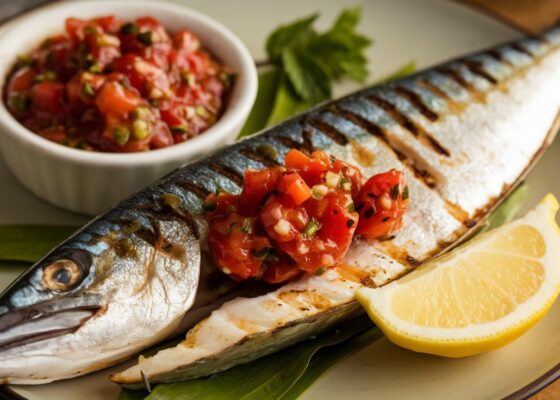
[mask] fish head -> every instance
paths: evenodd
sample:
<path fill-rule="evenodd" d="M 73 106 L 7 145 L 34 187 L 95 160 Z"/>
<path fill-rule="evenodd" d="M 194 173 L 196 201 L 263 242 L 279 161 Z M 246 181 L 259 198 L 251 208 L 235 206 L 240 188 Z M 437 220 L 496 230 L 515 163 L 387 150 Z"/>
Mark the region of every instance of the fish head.
<path fill-rule="evenodd" d="M 171 335 L 178 327 L 185 313 L 193 304 L 198 283 L 200 264 L 200 249 L 198 241 L 188 224 L 178 218 L 168 219 L 154 219 L 147 224 L 137 220 L 132 224 L 117 224 L 96 220 L 51 252 L 22 275 L 0 296 L 0 383 L 42 383 L 83 374 L 114 364 Z"/>

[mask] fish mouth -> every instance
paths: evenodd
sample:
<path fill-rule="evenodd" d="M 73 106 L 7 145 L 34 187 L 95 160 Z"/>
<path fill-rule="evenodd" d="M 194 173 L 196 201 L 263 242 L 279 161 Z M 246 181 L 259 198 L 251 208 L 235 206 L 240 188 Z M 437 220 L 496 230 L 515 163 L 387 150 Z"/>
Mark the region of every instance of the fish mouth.
<path fill-rule="evenodd" d="M 13 348 L 75 332 L 102 308 L 100 296 L 92 294 L 49 300 L 26 307 L 11 310 L 0 316 L 0 352 Z"/>

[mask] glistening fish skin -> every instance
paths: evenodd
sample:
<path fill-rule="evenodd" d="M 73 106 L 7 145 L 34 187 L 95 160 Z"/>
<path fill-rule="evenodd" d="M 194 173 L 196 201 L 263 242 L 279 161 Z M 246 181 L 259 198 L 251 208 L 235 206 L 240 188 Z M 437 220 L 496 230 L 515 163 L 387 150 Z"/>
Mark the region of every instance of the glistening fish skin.
<path fill-rule="evenodd" d="M 278 350 L 317 333 L 359 312 L 354 297 L 355 287 L 383 285 L 457 242 L 459 238 L 473 229 L 526 173 L 555 134 L 560 98 L 557 88 L 560 83 L 560 30 L 553 30 L 542 38 L 528 38 L 436 67 L 404 80 L 366 90 L 337 101 L 278 127 L 255 139 L 263 143 L 280 142 L 288 146 L 278 148 L 281 157 L 288 147 L 324 148 L 336 156 L 361 167 L 367 176 L 393 167 L 405 171 L 409 181 L 411 202 L 402 228 L 394 239 L 382 242 L 354 241 L 342 265 L 320 276 L 307 276 L 262 296 L 229 301 L 188 332 L 186 339 L 177 346 L 163 350 L 110 378 L 125 387 L 136 388 L 143 386 L 142 374 L 152 383 L 177 381 L 208 375 Z"/>
<path fill-rule="evenodd" d="M 382 242 L 354 242 L 344 264 L 320 277 L 308 276 L 260 296 L 230 300 L 190 331 L 182 345 L 169 349 L 114 377 L 114 381 L 132 387 L 142 386 L 141 370 L 151 382 L 170 381 L 206 375 L 264 355 L 311 336 L 359 312 L 352 292 L 356 285 L 383 285 L 446 248 L 475 226 L 526 171 L 546 145 L 560 105 L 560 91 L 555 89 L 560 81 L 560 32 L 552 31 L 543 39 L 531 38 L 431 69 L 404 80 L 368 89 L 313 110 L 196 163 L 181 168 L 100 216 L 41 260 L 15 282 L 0 298 L 0 382 L 34 384 L 72 377 L 111 365 L 185 328 L 238 291 L 234 286 L 204 261 L 205 224 L 200 207 L 205 196 L 219 188 L 238 193 L 245 169 L 279 164 L 289 148 L 321 148 L 346 161 L 359 165 L 368 175 L 394 167 L 405 171 L 410 183 L 411 206 L 402 229 L 395 238 Z"/>

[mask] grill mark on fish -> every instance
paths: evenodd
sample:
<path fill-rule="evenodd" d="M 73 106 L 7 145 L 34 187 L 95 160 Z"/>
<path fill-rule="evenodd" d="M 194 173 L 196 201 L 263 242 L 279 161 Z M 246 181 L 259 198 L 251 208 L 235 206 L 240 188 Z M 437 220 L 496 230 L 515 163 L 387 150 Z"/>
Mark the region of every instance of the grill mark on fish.
<path fill-rule="evenodd" d="M 262 154 L 250 147 L 246 147 L 239 150 L 242 155 L 254 161 L 256 161 L 268 167 L 272 167 L 280 165 L 276 160 Z"/>
<path fill-rule="evenodd" d="M 411 170 L 416 177 L 428 187 L 432 189 L 436 189 L 436 181 L 430 173 L 417 167 L 412 160 L 408 159 L 402 152 L 392 146 L 392 145 L 387 138 L 383 128 L 359 115 L 348 110 L 337 107 L 332 107 L 330 111 L 342 117 L 360 127 L 370 134 L 371 134 L 379 138 L 395 155 L 403 164 Z"/>
<path fill-rule="evenodd" d="M 193 194 L 202 200 L 204 200 L 211 192 L 205 188 L 202 187 L 190 181 L 184 180 L 178 180 L 174 182 L 174 184 L 189 192 Z"/>
<path fill-rule="evenodd" d="M 495 61 L 499 63 L 505 64 L 511 67 L 513 67 L 513 65 L 511 61 L 505 57 L 504 56 L 501 52 L 496 49 L 492 49 L 487 51 L 486 54 L 487 55 Z"/>
<path fill-rule="evenodd" d="M 415 268 L 422 264 L 422 262 L 409 255 L 406 256 L 406 261 L 409 266 L 413 268 Z"/>
<path fill-rule="evenodd" d="M 398 110 L 396 106 L 378 96 L 372 95 L 368 99 L 382 109 L 392 117 L 395 122 L 408 131 L 422 143 L 430 148 L 437 153 L 446 157 L 450 157 L 450 152 L 428 133 L 422 128 L 417 125 L 408 117 L 403 113 Z"/>
<path fill-rule="evenodd" d="M 471 93 L 476 91 L 476 89 L 472 84 L 468 82 L 456 71 L 450 68 L 446 67 L 440 67 L 442 68 L 437 68 L 436 71 L 444 75 L 455 82 L 462 87 Z"/>
<path fill-rule="evenodd" d="M 520 42 L 513 42 L 510 47 L 516 51 L 517 51 L 526 55 L 530 57 L 530 58 L 534 58 L 534 56 L 532 52 L 528 49 L 523 46 Z"/>
<path fill-rule="evenodd" d="M 410 103 L 425 117 L 429 120 L 433 122 L 437 121 L 439 117 L 438 114 L 433 111 L 424 103 L 422 99 L 418 94 L 413 91 L 402 86 L 398 86 L 394 88 L 395 92 L 404 98 Z"/>
<path fill-rule="evenodd" d="M 329 124 L 322 121 L 318 119 L 311 119 L 308 123 L 317 130 L 330 138 L 339 145 L 344 146 L 348 144 L 349 142 L 348 138 L 342 133 L 338 130 Z"/>
<path fill-rule="evenodd" d="M 471 220 L 469 218 L 468 213 L 459 206 L 445 199 L 444 198 L 444 202 L 446 209 L 451 216 L 460 222 L 464 225 L 468 227 L 471 223 Z"/>
<path fill-rule="evenodd" d="M 273 136 L 274 141 L 275 140 L 282 145 L 288 148 L 293 149 L 291 148 L 297 149 L 305 153 L 309 153 L 309 150 L 304 147 L 304 144 L 301 143 L 296 141 L 289 137 L 285 136 Z"/>
<path fill-rule="evenodd" d="M 306 128 L 303 128 L 302 134 L 303 138 L 304 148 L 308 149 L 310 153 L 315 150 L 315 147 L 312 140 L 313 133 L 310 129 Z"/>
<path fill-rule="evenodd" d="M 209 162 L 208 167 L 213 171 L 225 177 L 237 185 L 237 186 L 242 187 L 243 181 L 243 176 L 237 171 L 228 166 L 215 162 Z"/>
<path fill-rule="evenodd" d="M 487 71 L 486 71 L 481 63 L 477 61 L 468 59 L 465 59 L 460 62 L 467 67 L 469 71 L 478 76 L 484 79 L 491 84 L 494 85 L 498 84 L 498 80 L 494 77 Z"/>
<path fill-rule="evenodd" d="M 439 97 L 444 100 L 449 109 L 453 112 L 458 114 L 464 110 L 465 106 L 461 103 L 452 99 L 448 94 L 433 83 L 425 79 L 421 78 L 414 81 L 417 85 L 431 91 L 435 95 Z"/>

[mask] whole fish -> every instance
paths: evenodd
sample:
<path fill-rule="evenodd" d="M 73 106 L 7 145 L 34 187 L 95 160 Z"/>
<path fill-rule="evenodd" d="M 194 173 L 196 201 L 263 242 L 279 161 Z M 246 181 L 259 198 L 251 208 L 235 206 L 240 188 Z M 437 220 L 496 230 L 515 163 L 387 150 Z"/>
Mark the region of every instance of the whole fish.
<path fill-rule="evenodd" d="M 175 381 L 208 375 L 271 353 L 316 334 L 360 312 L 353 295 L 355 287 L 384 285 L 443 251 L 471 232 L 523 177 L 552 140 L 560 107 L 560 28 L 538 37 L 526 38 L 418 73 L 410 78 L 371 88 L 322 106 L 225 149 L 211 157 L 180 168 L 89 223 L 24 273 L 0 296 L 0 382 L 33 384 L 73 377 L 111 365 L 192 326 L 185 339 L 177 347 L 167 348 L 110 378 L 117 383 L 134 388 L 150 383 Z M 404 171 L 409 181 L 410 206 L 398 235 L 383 241 L 354 240 L 343 264 L 319 276 L 307 276 L 278 288 L 252 283 L 235 284 L 208 262 L 205 240 L 207 228 L 201 202 L 218 189 L 239 193 L 245 169 L 280 164 L 290 148 L 325 150 L 336 157 L 360 167 L 366 176 L 394 168 Z"/>

